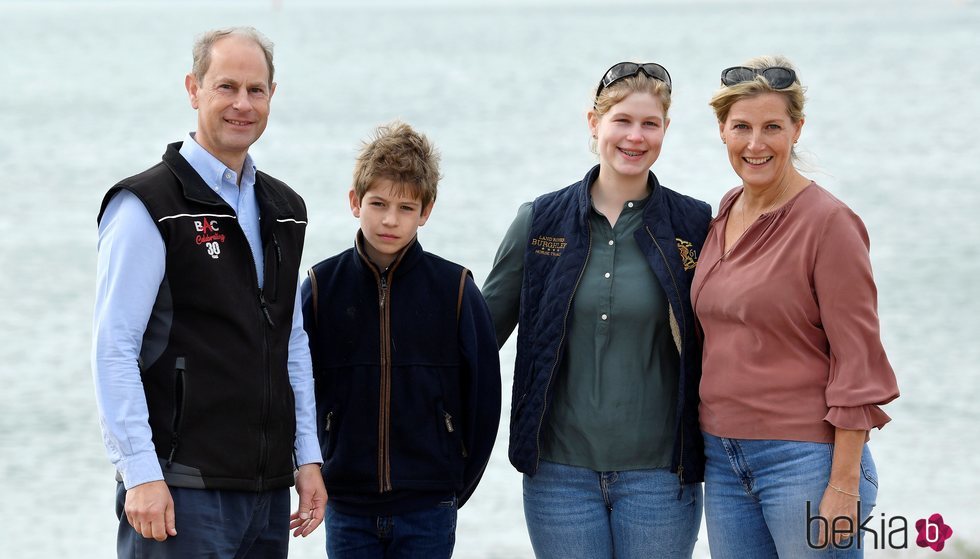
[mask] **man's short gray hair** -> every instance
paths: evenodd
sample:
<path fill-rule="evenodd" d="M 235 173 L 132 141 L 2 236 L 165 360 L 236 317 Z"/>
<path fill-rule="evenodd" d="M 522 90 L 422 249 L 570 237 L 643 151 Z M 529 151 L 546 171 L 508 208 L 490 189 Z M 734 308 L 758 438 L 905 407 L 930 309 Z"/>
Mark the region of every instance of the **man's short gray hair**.
<path fill-rule="evenodd" d="M 203 83 L 203 79 L 211 63 L 211 51 L 214 44 L 219 40 L 229 36 L 237 36 L 252 40 L 262 49 L 266 59 L 269 73 L 269 85 L 273 83 L 274 72 L 273 53 L 274 44 L 264 35 L 253 27 L 232 27 L 228 28 L 207 31 L 196 38 L 193 48 L 193 63 L 192 72 L 199 83 Z"/>

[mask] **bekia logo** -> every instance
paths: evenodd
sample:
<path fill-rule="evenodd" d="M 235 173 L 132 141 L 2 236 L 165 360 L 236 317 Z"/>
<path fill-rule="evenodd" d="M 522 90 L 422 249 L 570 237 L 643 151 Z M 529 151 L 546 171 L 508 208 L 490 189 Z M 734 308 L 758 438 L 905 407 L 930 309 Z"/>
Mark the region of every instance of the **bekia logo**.
<path fill-rule="evenodd" d="M 811 501 L 806 501 L 806 533 L 808 546 L 814 549 L 823 549 L 830 545 L 840 549 L 852 548 L 891 549 L 907 549 L 910 529 L 907 518 L 900 515 L 891 516 L 879 512 L 877 524 L 874 520 L 875 516 L 869 515 L 855 529 L 853 520 L 846 516 L 839 516 L 829 519 L 817 514 L 812 514 Z M 916 544 L 920 547 L 928 547 L 938 552 L 943 549 L 947 540 L 951 538 L 953 531 L 951 527 L 945 523 L 941 514 L 936 513 L 927 518 L 920 519 L 915 522 L 915 528 L 917 532 Z M 840 543 L 836 542 L 834 536 L 851 534 L 856 531 L 860 537 L 847 539 Z M 855 518 L 863 519 L 861 502 L 857 501 Z"/>
<path fill-rule="evenodd" d="M 937 552 L 943 549 L 946 541 L 952 536 L 953 532 L 952 528 L 944 523 L 942 515 L 938 513 L 934 513 L 927 519 L 920 519 L 916 521 L 915 526 L 918 532 L 916 543 L 919 547 L 928 547 Z"/>
<path fill-rule="evenodd" d="M 195 238 L 197 245 L 206 244 L 208 255 L 214 259 L 218 259 L 220 254 L 220 244 L 226 240 L 224 234 L 220 233 L 216 220 L 205 219 L 203 220 L 194 220 L 195 229 L 199 233 Z"/>

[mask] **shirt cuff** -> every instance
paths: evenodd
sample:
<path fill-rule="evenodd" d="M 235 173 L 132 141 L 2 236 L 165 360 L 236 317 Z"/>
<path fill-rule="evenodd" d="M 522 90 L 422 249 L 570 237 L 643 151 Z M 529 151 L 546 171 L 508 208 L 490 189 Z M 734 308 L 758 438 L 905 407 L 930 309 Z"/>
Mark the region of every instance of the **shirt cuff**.
<path fill-rule="evenodd" d="M 306 464 L 313 463 L 322 464 L 323 461 L 318 439 L 315 435 L 309 435 L 305 436 L 298 436 L 295 441 L 295 445 L 294 449 L 296 458 L 296 467 Z"/>
<path fill-rule="evenodd" d="M 838 428 L 852 430 L 863 430 L 867 431 L 876 426 L 879 430 L 892 419 L 877 405 L 869 404 L 864 406 L 846 407 L 831 407 L 824 418 L 825 421 Z"/>
<path fill-rule="evenodd" d="M 154 452 L 145 452 L 120 460 L 116 465 L 117 470 L 123 480 L 124 487 L 128 490 L 138 485 L 154 481 L 159 481 L 164 479 L 158 458 Z"/>

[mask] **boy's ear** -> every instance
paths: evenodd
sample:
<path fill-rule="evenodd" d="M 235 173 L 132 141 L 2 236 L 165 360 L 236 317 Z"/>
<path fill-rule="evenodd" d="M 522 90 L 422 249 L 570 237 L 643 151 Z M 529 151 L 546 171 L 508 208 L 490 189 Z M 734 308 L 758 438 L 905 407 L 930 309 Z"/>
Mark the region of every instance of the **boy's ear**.
<path fill-rule="evenodd" d="M 355 191 L 352 188 L 349 192 L 349 197 L 350 205 L 352 213 L 355 218 L 360 218 L 360 201 Z"/>
<path fill-rule="evenodd" d="M 419 226 L 423 226 L 426 222 L 434 207 L 434 202 L 431 202 L 425 207 L 421 210 L 421 214 L 419 224 Z"/>

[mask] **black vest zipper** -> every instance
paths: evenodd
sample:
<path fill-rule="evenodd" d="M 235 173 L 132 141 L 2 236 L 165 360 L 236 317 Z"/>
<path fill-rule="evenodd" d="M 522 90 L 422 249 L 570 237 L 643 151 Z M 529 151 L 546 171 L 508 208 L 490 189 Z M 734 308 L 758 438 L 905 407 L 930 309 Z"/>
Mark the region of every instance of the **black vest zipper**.
<path fill-rule="evenodd" d="M 179 357 L 175 359 L 174 409 L 172 423 L 172 432 L 171 447 L 167 462 L 165 467 L 170 468 L 174 460 L 175 455 L 179 445 L 179 436 L 182 417 L 184 409 L 185 395 L 184 375 L 185 367 L 185 357 Z"/>

